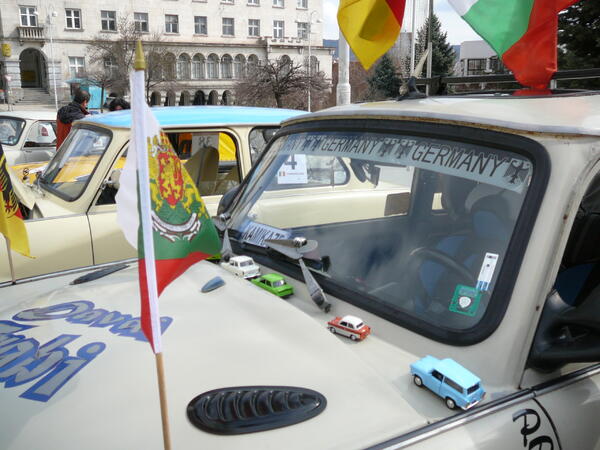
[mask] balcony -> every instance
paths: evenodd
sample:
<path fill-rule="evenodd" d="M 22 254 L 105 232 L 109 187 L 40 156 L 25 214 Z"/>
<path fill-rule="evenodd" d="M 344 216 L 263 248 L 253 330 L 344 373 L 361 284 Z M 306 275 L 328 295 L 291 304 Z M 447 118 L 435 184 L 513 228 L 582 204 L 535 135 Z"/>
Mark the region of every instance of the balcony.
<path fill-rule="evenodd" d="M 22 43 L 28 41 L 40 42 L 44 44 L 46 40 L 45 33 L 45 27 L 31 27 L 17 26 L 18 30 L 19 40 Z"/>

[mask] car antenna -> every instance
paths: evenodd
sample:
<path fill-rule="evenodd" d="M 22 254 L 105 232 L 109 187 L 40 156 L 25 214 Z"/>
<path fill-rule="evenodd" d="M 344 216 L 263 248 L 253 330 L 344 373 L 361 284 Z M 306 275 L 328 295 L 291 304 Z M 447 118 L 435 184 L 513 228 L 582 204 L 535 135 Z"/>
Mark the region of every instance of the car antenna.
<path fill-rule="evenodd" d="M 327 300 L 323 290 L 318 283 L 305 264 L 303 258 L 304 254 L 316 250 L 318 246 L 318 242 L 314 240 L 309 240 L 303 237 L 296 237 L 292 239 L 266 239 L 264 242 L 272 249 L 294 260 L 298 261 L 302 272 L 307 289 L 312 300 L 320 309 L 326 313 L 330 312 L 331 305 Z"/>
<path fill-rule="evenodd" d="M 414 69 L 407 81 L 400 87 L 399 91 L 400 95 L 397 100 L 400 101 L 407 99 L 413 99 L 426 98 L 427 95 L 419 91 L 416 84 L 417 76 L 421 74 L 429 52 L 428 48 L 421 56 L 417 65 Z"/>

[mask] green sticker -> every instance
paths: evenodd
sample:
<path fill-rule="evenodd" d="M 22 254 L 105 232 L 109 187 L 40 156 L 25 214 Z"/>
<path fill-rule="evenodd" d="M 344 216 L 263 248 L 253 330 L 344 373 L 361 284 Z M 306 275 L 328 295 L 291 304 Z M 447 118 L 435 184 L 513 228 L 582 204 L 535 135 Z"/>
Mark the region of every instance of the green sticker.
<path fill-rule="evenodd" d="M 481 299 L 481 292 L 476 288 L 458 284 L 460 285 L 457 285 L 448 310 L 458 313 L 470 316 L 475 316 Z"/>

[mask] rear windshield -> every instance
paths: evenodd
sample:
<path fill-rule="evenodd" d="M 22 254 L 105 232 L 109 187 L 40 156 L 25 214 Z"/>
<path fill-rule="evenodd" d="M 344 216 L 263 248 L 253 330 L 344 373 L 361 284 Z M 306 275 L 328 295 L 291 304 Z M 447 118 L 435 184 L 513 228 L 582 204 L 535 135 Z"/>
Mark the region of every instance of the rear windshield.
<path fill-rule="evenodd" d="M 0 117 L 0 143 L 4 145 L 16 145 L 19 140 L 25 125 L 25 121 L 21 119 L 4 117 Z"/>
<path fill-rule="evenodd" d="M 479 389 L 479 385 L 478 383 L 474 385 L 467 389 L 467 394 L 471 394 L 475 392 Z"/>

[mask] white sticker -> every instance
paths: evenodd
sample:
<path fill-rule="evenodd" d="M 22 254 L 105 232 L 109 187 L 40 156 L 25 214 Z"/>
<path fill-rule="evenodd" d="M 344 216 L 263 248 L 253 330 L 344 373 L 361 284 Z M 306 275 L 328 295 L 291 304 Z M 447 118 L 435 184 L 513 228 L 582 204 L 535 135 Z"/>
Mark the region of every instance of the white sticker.
<path fill-rule="evenodd" d="M 307 163 L 306 155 L 297 154 L 299 155 L 290 155 L 277 172 L 277 180 L 278 184 L 308 184 Z"/>
<path fill-rule="evenodd" d="M 267 246 L 264 241 L 268 239 L 288 239 L 291 235 L 290 231 L 280 229 L 256 222 L 249 222 L 247 226 L 246 226 L 242 235 L 242 241 L 245 242 L 262 247 L 267 248 Z"/>
<path fill-rule="evenodd" d="M 492 253 L 486 253 L 482 264 L 477 283 L 476 288 L 481 291 L 488 291 L 495 269 L 498 259 L 499 255 Z"/>

